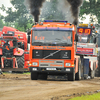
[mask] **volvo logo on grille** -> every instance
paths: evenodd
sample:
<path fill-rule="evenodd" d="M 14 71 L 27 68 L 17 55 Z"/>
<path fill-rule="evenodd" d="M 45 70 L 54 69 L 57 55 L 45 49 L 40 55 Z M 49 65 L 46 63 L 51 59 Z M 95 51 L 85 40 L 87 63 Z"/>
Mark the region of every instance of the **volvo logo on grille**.
<path fill-rule="evenodd" d="M 39 51 L 36 51 L 36 55 L 38 52 Z"/>
<path fill-rule="evenodd" d="M 69 57 L 68 54 L 69 56 L 68 52 L 66 52 L 63 54 L 63 58 L 69 58 Z"/>
<path fill-rule="evenodd" d="M 63 55 L 68 56 L 68 52 L 64 52 L 66 53 Z"/>

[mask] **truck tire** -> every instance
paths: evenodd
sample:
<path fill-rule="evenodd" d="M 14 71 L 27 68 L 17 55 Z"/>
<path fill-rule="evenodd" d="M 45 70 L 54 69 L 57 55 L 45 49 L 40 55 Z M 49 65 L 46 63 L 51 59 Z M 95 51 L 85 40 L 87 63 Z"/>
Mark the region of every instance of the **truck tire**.
<path fill-rule="evenodd" d="M 78 71 L 75 76 L 76 81 L 77 80 L 81 80 L 81 61 L 79 57 L 78 62 Z"/>
<path fill-rule="evenodd" d="M 38 78 L 38 73 L 36 72 L 31 72 L 31 80 L 37 80 Z"/>
<path fill-rule="evenodd" d="M 73 71 L 73 72 L 68 74 L 68 81 L 75 81 L 75 67 Z"/>
<path fill-rule="evenodd" d="M 42 80 L 47 80 L 47 74 L 45 73 L 41 74 L 40 73 L 38 78 Z"/>
<path fill-rule="evenodd" d="M 18 68 L 24 68 L 24 55 L 20 56 L 18 56 L 16 57 Z"/>

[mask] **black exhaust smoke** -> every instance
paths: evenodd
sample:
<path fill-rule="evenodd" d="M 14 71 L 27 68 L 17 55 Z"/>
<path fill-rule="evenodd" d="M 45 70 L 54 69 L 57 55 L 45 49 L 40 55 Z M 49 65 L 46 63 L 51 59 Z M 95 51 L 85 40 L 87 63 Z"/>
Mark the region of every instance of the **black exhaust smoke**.
<path fill-rule="evenodd" d="M 71 6 L 72 15 L 75 18 L 73 22 L 74 25 L 77 25 L 78 24 L 79 9 L 82 4 L 83 0 L 61 0 L 60 2 L 64 2 L 64 4 L 65 4 L 66 8 L 65 9 L 62 7 L 63 9 L 61 10 L 66 13 L 67 10 L 68 10 L 67 8 L 69 2 L 70 5 Z M 28 5 L 29 8 L 30 8 L 30 11 L 31 13 L 34 17 L 35 22 L 38 22 L 39 21 L 40 9 L 42 7 L 43 2 L 45 2 L 46 0 L 25 0 L 26 1 L 26 5 Z M 66 2 L 67 2 L 67 5 Z M 59 1 L 59 0 L 58 0 Z M 66 10 L 65 9 L 66 9 Z"/>
<path fill-rule="evenodd" d="M 38 22 L 39 21 L 40 9 L 41 8 L 43 3 L 45 0 L 27 0 L 28 2 L 31 13 L 34 17 L 35 22 Z"/>
<path fill-rule="evenodd" d="M 67 0 L 70 5 L 71 5 L 71 9 L 73 17 L 75 17 L 75 19 L 73 23 L 75 25 L 79 24 L 78 23 L 79 10 L 79 9 L 82 4 L 83 0 Z"/>

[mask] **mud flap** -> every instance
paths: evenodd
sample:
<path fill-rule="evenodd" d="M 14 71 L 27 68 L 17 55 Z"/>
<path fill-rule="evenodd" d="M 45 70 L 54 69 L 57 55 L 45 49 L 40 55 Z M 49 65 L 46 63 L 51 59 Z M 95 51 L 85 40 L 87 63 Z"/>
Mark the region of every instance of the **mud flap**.
<path fill-rule="evenodd" d="M 82 66 L 81 71 L 81 75 L 82 79 L 87 79 L 88 78 L 89 70 L 89 59 L 83 58 L 81 58 Z"/>
<path fill-rule="evenodd" d="M 83 66 L 84 66 L 83 70 L 84 68 L 84 79 L 87 79 L 88 78 L 89 70 L 89 59 L 84 59 Z"/>

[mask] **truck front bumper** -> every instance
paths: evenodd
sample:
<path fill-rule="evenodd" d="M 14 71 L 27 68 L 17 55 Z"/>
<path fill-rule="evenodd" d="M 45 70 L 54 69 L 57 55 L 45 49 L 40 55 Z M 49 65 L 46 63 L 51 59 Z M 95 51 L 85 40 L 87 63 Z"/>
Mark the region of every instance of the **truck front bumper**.
<path fill-rule="evenodd" d="M 74 69 L 74 67 L 64 68 L 59 68 L 57 67 L 53 68 L 49 67 L 51 68 L 39 67 L 29 67 L 29 71 L 32 72 L 44 73 L 51 74 L 58 74 L 56 73 L 61 74 L 73 73 Z"/>

